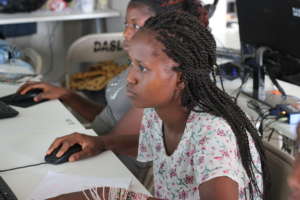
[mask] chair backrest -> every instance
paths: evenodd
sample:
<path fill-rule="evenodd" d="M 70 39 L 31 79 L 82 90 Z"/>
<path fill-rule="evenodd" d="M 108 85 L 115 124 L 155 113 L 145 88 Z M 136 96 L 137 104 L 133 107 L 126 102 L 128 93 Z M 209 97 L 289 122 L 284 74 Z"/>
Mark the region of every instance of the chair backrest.
<path fill-rule="evenodd" d="M 65 68 L 66 80 L 68 84 L 70 69 L 75 63 L 85 63 L 83 62 L 92 63 L 104 61 L 114 60 L 126 54 L 122 47 L 123 43 L 123 34 L 120 32 L 117 33 L 110 33 L 92 34 L 84 36 L 78 39 L 72 44 L 68 50 L 66 58 Z"/>
<path fill-rule="evenodd" d="M 270 169 L 271 181 L 272 186 L 271 184 L 270 192 L 271 196 L 270 200 L 288 200 L 289 190 L 287 182 L 288 175 L 289 175 L 292 169 L 293 160 L 291 156 L 277 148 L 266 142 L 263 142 L 266 154 L 267 159 L 267 163 Z"/>
<path fill-rule="evenodd" d="M 25 61 L 32 65 L 34 68 L 36 74 L 42 74 L 42 68 L 43 64 L 41 55 L 34 50 L 35 49 L 30 48 L 29 48 L 22 49 L 23 55 L 24 62 Z"/>

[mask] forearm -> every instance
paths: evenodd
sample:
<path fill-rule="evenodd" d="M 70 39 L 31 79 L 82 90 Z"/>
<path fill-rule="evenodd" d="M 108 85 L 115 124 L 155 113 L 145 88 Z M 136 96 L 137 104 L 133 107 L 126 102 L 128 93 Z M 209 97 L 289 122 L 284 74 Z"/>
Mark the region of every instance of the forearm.
<path fill-rule="evenodd" d="M 117 124 L 110 133 L 110 134 L 114 134 L 133 135 L 139 135 L 143 113 L 143 109 L 140 109 L 133 107 L 118 121 L 118 123 Z"/>
<path fill-rule="evenodd" d="M 71 107 L 75 112 L 79 113 L 82 117 L 91 122 L 92 121 L 93 121 L 96 116 L 100 113 L 103 108 L 103 107 L 92 102 L 79 95 L 74 92 L 70 90 L 68 90 L 65 95 L 64 95 L 59 99 L 61 100 L 67 105 Z"/>
<path fill-rule="evenodd" d="M 99 138 L 99 142 L 103 144 L 101 145 L 105 147 L 103 148 L 107 150 L 111 150 L 114 152 L 131 156 L 136 157 L 138 152 L 138 149 L 139 135 L 109 135 L 105 136 L 100 136 Z"/>

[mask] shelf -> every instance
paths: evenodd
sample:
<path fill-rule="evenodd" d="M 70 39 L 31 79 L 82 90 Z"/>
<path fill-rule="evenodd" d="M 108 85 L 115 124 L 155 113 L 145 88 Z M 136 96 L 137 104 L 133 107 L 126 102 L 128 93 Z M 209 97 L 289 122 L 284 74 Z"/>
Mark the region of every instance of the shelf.
<path fill-rule="evenodd" d="M 92 12 L 85 13 L 81 11 L 77 10 L 68 10 L 60 12 L 44 11 L 37 11 L 29 13 L 6 14 L 0 14 L 0 25 L 9 24 L 19 24 L 24 23 L 39 22 L 60 21 L 80 20 L 89 19 L 103 18 L 116 17 L 120 16 L 120 12 L 110 9 L 107 9 L 103 10 L 96 10 Z"/>

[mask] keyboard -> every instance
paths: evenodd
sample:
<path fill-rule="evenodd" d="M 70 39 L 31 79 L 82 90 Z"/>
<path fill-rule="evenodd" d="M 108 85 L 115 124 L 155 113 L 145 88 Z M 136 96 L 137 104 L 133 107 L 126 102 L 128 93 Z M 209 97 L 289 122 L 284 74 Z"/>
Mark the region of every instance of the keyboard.
<path fill-rule="evenodd" d="M 3 102 L 0 101 L 0 119 L 14 117 L 18 115 L 18 111 L 17 111 L 8 105 Z"/>
<path fill-rule="evenodd" d="M 17 200 L 17 199 L 15 195 L 10 188 L 6 183 L 2 177 L 0 175 L 0 200 Z"/>

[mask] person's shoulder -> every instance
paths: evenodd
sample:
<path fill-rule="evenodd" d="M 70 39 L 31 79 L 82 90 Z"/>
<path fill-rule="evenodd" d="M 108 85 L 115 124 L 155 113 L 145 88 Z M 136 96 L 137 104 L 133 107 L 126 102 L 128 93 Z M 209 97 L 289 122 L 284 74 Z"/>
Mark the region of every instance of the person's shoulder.
<path fill-rule="evenodd" d="M 219 116 L 214 115 L 210 113 L 204 112 L 196 112 L 192 111 L 190 116 L 189 119 L 192 123 L 201 125 L 202 126 L 210 126 L 215 129 L 218 128 L 222 128 L 229 129 L 227 128 L 231 129 L 227 121 L 223 118 Z"/>
<path fill-rule="evenodd" d="M 204 138 L 205 138 L 206 141 L 208 139 L 213 140 L 230 140 L 234 138 L 234 134 L 230 126 L 227 121 L 223 118 L 209 113 L 203 112 L 197 113 L 199 112 L 193 112 L 190 117 L 189 120 L 193 120 L 191 122 L 191 127 L 194 137 L 198 138 L 200 140 Z"/>

